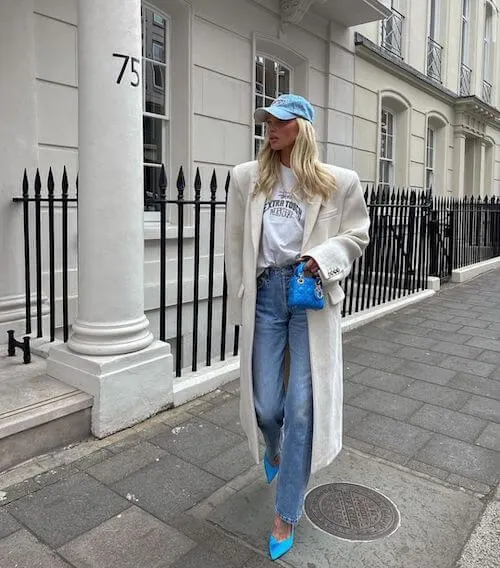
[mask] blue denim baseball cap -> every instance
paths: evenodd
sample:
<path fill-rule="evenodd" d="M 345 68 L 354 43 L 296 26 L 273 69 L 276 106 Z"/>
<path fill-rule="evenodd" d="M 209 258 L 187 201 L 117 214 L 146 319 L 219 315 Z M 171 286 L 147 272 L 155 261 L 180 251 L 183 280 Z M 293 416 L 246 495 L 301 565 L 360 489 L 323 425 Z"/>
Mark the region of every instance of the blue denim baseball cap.
<path fill-rule="evenodd" d="M 302 118 L 312 123 L 314 119 L 314 110 L 310 102 L 301 96 L 293 94 L 284 94 L 275 99 L 269 107 L 262 107 L 255 110 L 254 117 L 256 122 L 261 123 L 266 121 L 269 114 L 281 120 L 289 120 L 297 118 Z"/>

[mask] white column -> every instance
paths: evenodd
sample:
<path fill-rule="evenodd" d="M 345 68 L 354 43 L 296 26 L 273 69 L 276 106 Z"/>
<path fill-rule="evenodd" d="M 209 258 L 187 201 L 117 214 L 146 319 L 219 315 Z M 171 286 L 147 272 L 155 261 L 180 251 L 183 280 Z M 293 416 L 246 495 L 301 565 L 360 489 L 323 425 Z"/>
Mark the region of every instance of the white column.
<path fill-rule="evenodd" d="M 79 152 L 79 194 L 78 217 L 79 273 L 78 315 L 67 345 L 51 349 L 47 365 L 48 374 L 94 395 L 92 414 L 92 432 L 101 437 L 139 421 L 171 404 L 173 396 L 172 359 L 169 346 L 161 342 L 154 342 L 144 310 L 144 262 L 143 211 L 141 25 L 140 0 L 78 0 Z"/>
<path fill-rule="evenodd" d="M 457 197 L 464 197 L 465 179 L 465 148 L 466 136 L 462 133 L 456 133 L 454 139 L 454 195 Z"/>
<path fill-rule="evenodd" d="M 479 196 L 483 198 L 485 195 L 485 175 L 486 159 L 485 161 L 486 155 L 486 144 L 484 141 L 480 141 L 479 155 L 478 174 L 478 192 Z"/>
<path fill-rule="evenodd" d="M 0 2 L 0 73 L 2 84 L 0 91 L 0 167 L 1 174 L 0 193 L 0 314 L 0 344 L 7 341 L 6 329 L 15 329 L 16 333 L 22 335 L 25 329 L 24 258 L 22 205 L 13 203 L 11 198 L 21 196 L 23 172 L 26 167 L 32 184 L 36 162 L 35 67 L 35 55 L 33 25 L 33 0 L 21 0 L 14 2 Z M 23 49 L 13 50 L 13 46 L 19 44 L 19 38 L 22 38 Z"/>
<path fill-rule="evenodd" d="M 143 236 L 142 101 L 140 0 L 86 0 L 79 2 L 78 20 L 79 134 L 79 193 L 78 216 L 79 290 L 78 315 L 67 347 L 76 352 L 97 355 L 118 354 L 140 350 L 150 344 L 153 339 L 144 311 L 143 294 Z M 116 82 L 124 67 L 120 83 Z"/>

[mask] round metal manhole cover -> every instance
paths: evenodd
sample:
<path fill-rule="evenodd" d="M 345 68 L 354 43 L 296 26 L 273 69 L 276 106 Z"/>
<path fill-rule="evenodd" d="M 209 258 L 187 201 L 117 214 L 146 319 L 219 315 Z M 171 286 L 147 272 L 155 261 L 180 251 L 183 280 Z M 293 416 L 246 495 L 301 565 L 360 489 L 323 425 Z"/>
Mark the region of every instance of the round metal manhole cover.
<path fill-rule="evenodd" d="M 345 483 L 333 483 L 319 486 L 310 490 L 305 499 L 305 511 L 310 521 L 320 529 L 334 536 L 351 541 L 370 541 L 389 536 L 400 526 L 400 514 L 393 502 L 380 493 L 367 487 L 355 484 Z"/>

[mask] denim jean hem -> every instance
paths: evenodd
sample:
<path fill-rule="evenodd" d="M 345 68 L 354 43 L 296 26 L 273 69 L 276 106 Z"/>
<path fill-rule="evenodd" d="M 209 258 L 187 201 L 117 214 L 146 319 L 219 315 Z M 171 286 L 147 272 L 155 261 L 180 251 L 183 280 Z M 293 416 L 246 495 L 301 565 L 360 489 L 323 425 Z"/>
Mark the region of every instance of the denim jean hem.
<path fill-rule="evenodd" d="M 297 518 L 293 519 L 290 518 L 285 515 L 281 514 L 278 509 L 278 508 L 275 509 L 277 515 L 284 521 L 290 524 L 295 526 L 299 521 L 302 515 L 300 514 Z"/>

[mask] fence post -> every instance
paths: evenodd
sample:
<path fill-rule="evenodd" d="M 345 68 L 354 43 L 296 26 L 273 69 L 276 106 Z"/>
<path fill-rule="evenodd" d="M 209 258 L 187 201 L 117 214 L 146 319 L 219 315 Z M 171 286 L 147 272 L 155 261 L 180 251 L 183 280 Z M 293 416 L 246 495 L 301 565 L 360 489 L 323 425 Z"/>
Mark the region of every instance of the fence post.
<path fill-rule="evenodd" d="M 434 208 L 434 202 L 431 202 L 431 206 L 432 208 L 430 212 L 429 229 L 429 276 L 439 276 L 438 263 L 438 244 L 437 240 L 438 226 L 438 212 Z"/>
<path fill-rule="evenodd" d="M 454 211 L 453 207 L 449 207 L 448 213 L 449 229 L 449 246 L 448 265 L 448 269 L 447 273 L 448 277 L 451 277 L 453 269 L 454 257 L 455 236 L 454 229 L 455 220 L 454 215 Z"/>
<path fill-rule="evenodd" d="M 25 272 L 25 300 L 26 334 L 31 334 L 31 287 L 30 264 L 30 246 L 29 239 L 30 235 L 29 228 L 29 185 L 26 168 L 24 172 L 22 187 L 23 213 L 23 224 L 24 246 Z"/>

